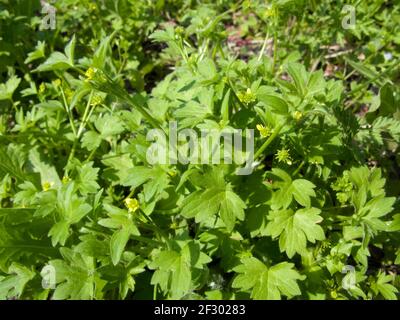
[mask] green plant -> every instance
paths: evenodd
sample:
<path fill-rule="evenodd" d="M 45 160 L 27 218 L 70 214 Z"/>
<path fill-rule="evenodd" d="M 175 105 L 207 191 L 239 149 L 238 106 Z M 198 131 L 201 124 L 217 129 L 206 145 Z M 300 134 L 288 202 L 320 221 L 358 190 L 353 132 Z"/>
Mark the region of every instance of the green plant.
<path fill-rule="evenodd" d="M 366 299 L 397 299 L 399 284 L 398 267 L 400 263 L 399 236 L 400 229 L 398 152 L 400 136 L 398 80 L 393 71 L 398 60 L 398 40 L 388 36 L 386 45 L 394 51 L 391 61 L 382 61 L 379 50 L 369 52 L 367 63 L 354 61 L 354 56 L 337 55 L 337 75 L 323 75 L 328 60 L 317 47 L 301 55 L 294 47 L 299 44 L 313 47 L 312 40 L 305 40 L 304 24 L 314 29 L 327 19 L 319 13 L 332 5 L 327 1 L 326 6 L 278 0 L 268 8 L 256 1 L 203 3 L 195 5 L 190 1 L 180 1 L 187 14 L 175 13 L 182 27 L 170 23 L 150 35 L 156 24 L 177 10 L 173 1 L 144 1 L 134 8 L 131 1 L 105 1 L 104 5 L 87 8 L 76 21 L 68 11 L 77 1 L 67 1 L 59 7 L 65 15 L 60 30 L 68 30 L 68 35 L 48 34 L 38 43 L 22 38 L 32 50 L 5 62 L 9 70 L 1 70 L 0 191 L 0 299 Z M 146 138 L 150 129 L 158 129 L 170 138 L 170 121 L 176 121 L 179 129 L 208 130 L 255 129 L 253 172 L 247 175 L 236 174 L 243 164 L 151 163 L 146 155 L 153 142 Z M 228 35 L 223 26 L 238 24 L 235 19 L 248 21 L 241 31 L 246 36 L 261 36 L 261 46 L 247 50 L 246 59 L 234 55 L 223 41 Z M 373 27 L 348 33 L 335 27 L 312 38 L 324 42 L 334 36 L 358 45 L 379 31 Z M 173 64 L 174 69 L 147 87 L 144 76 L 151 68 Z M 386 18 L 390 9 L 381 1 L 374 1 L 378 19 L 386 31 L 398 27 Z M 131 56 L 130 35 L 125 26 L 140 28 L 144 25 Z M 80 21 L 90 16 L 97 9 L 101 17 L 79 32 Z M 165 49 L 148 57 L 144 52 L 146 40 Z M 309 12 L 297 25 L 294 21 L 296 3 Z M 296 40 L 291 45 L 281 41 L 288 33 Z M 368 104 L 368 113 L 360 114 L 356 108 Z M 266 18 L 265 10 L 274 17 L 273 23 Z M 177 151 L 185 153 L 185 144 L 180 144 Z M 7 0 L 0 4 L 11 11 Z M 0 17 L 9 23 L 7 13 Z"/>

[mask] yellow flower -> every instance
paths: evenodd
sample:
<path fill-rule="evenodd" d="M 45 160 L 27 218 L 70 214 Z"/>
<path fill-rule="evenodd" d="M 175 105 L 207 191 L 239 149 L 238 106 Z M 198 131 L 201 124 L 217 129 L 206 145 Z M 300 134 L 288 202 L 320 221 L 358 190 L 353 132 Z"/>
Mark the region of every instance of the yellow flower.
<path fill-rule="evenodd" d="M 70 180 L 70 178 L 66 176 L 65 175 L 62 179 L 62 183 L 65 184 L 69 182 Z"/>
<path fill-rule="evenodd" d="M 93 79 L 97 71 L 95 68 L 90 67 L 85 73 L 86 78 L 85 82 L 86 81 L 94 80 Z"/>
<path fill-rule="evenodd" d="M 255 101 L 256 100 L 256 96 L 255 95 L 251 90 L 250 88 L 247 88 L 246 92 L 239 92 L 237 96 L 238 96 L 239 100 L 243 103 L 247 105 L 250 103 Z"/>
<path fill-rule="evenodd" d="M 96 106 L 102 104 L 103 102 L 103 98 L 99 95 L 94 95 L 92 99 L 91 104 L 92 106 Z"/>
<path fill-rule="evenodd" d="M 260 124 L 257 124 L 256 127 L 257 129 L 260 133 L 262 137 L 268 137 L 272 134 L 273 130 L 270 128 Z"/>
<path fill-rule="evenodd" d="M 39 87 L 39 93 L 42 94 L 46 89 L 46 87 L 44 83 L 41 83 Z"/>
<path fill-rule="evenodd" d="M 272 6 L 269 7 L 265 12 L 265 16 L 268 17 L 272 17 L 277 16 L 277 9 L 276 7 L 272 5 Z"/>
<path fill-rule="evenodd" d="M 179 227 L 178 223 L 175 221 L 174 221 L 170 224 L 170 228 L 175 230 L 176 229 L 180 228 Z"/>
<path fill-rule="evenodd" d="M 71 102 L 73 97 L 74 93 L 68 86 L 64 91 L 65 96 L 68 102 Z"/>
<path fill-rule="evenodd" d="M 42 184 L 43 191 L 48 191 L 52 187 L 54 183 L 53 182 L 49 182 L 47 181 Z"/>
<path fill-rule="evenodd" d="M 279 162 L 284 162 L 289 165 L 293 164 L 288 150 L 283 148 L 283 149 L 277 151 L 277 152 L 276 156 Z"/>
<path fill-rule="evenodd" d="M 176 35 L 180 36 L 181 37 L 182 37 L 185 31 L 183 27 L 179 26 L 177 27 L 176 27 L 175 31 Z"/>
<path fill-rule="evenodd" d="M 56 87 L 60 86 L 61 84 L 61 80 L 59 79 L 57 79 L 53 81 L 53 85 Z"/>
<path fill-rule="evenodd" d="M 128 211 L 133 213 L 139 209 L 139 203 L 137 199 L 133 199 L 128 197 L 124 201 L 125 205 L 128 209 Z"/>
<path fill-rule="evenodd" d="M 298 121 L 303 117 L 303 113 L 299 111 L 295 111 L 293 115 L 293 118 L 297 121 Z"/>
<path fill-rule="evenodd" d="M 169 170 L 168 173 L 171 177 L 174 177 L 176 174 L 177 173 L 173 170 Z"/>

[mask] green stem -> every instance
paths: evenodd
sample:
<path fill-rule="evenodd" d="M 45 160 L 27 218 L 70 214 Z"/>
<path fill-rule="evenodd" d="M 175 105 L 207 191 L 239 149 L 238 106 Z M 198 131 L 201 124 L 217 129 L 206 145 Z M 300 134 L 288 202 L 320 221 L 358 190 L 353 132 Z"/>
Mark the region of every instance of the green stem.
<path fill-rule="evenodd" d="M 77 138 L 75 138 L 68 158 L 67 161 L 65 168 L 64 175 L 68 177 L 68 166 L 72 160 L 75 154 L 76 149 L 78 141 Z"/>
<path fill-rule="evenodd" d="M 157 284 L 154 285 L 153 294 L 153 300 L 157 300 Z"/>
<path fill-rule="evenodd" d="M 76 129 L 74 124 L 72 115 L 69 104 L 68 105 L 67 100 L 66 98 L 63 90 L 61 86 L 60 88 L 64 104 L 64 106 L 66 110 L 69 120 L 71 127 L 72 130 L 75 137 L 77 136 L 77 134 Z"/>
<path fill-rule="evenodd" d="M 86 163 L 90 162 L 97 150 L 97 148 L 96 148 L 92 150 L 89 155 L 86 159 L 84 163 Z"/>
<path fill-rule="evenodd" d="M 132 106 L 137 108 L 152 126 L 161 130 L 164 132 L 166 132 L 165 131 L 157 121 L 141 106 L 139 105 L 138 104 L 132 97 L 128 96 L 129 101 Z"/>
<path fill-rule="evenodd" d="M 140 214 L 148 221 L 149 221 L 154 229 L 154 230 L 165 242 L 168 248 L 169 250 L 170 248 L 170 247 L 167 234 L 159 227 L 158 226 L 154 221 L 141 210 L 139 210 Z"/>
<path fill-rule="evenodd" d="M 270 73 L 274 74 L 277 60 L 277 52 L 278 40 L 277 33 L 275 30 L 274 35 L 273 52 L 273 57 L 272 72 Z"/>
<path fill-rule="evenodd" d="M 285 124 L 280 124 L 274 131 L 272 134 L 257 151 L 254 156 L 254 159 L 257 159 L 263 152 L 273 141 L 278 135 L 282 129 L 284 125 Z"/>
<path fill-rule="evenodd" d="M 240 100 L 235 91 L 229 78 L 228 80 L 228 84 L 232 92 L 235 99 L 238 103 L 239 104 L 241 109 L 246 109 L 246 107 Z"/>
<path fill-rule="evenodd" d="M 87 121 L 89 119 L 88 114 L 92 114 L 90 113 L 89 112 L 93 95 L 94 92 L 93 89 L 90 93 L 90 95 L 86 106 L 82 120 L 82 121 L 78 130 L 77 135 L 77 139 L 79 139 L 83 131 Z"/>
<path fill-rule="evenodd" d="M 259 62 L 262 58 L 262 57 L 264 54 L 267 44 L 269 36 L 269 32 L 267 32 L 264 42 L 259 55 L 258 60 Z"/>
<path fill-rule="evenodd" d="M 301 169 L 305 164 L 305 160 L 303 160 L 298 167 L 293 173 L 293 176 L 296 176 Z"/>

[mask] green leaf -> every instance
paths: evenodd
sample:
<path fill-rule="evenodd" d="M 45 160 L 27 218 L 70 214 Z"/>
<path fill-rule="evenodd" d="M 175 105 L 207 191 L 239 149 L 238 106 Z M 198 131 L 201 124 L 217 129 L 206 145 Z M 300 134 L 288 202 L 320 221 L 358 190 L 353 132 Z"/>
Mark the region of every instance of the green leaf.
<path fill-rule="evenodd" d="M 257 91 L 257 96 L 259 100 L 260 101 L 267 107 L 271 108 L 273 112 L 282 115 L 288 115 L 288 105 L 285 100 L 284 100 L 280 97 L 276 95 L 271 94 L 259 93 Z"/>
<path fill-rule="evenodd" d="M 161 194 L 164 189 L 166 189 L 170 181 L 168 174 L 161 166 L 157 166 L 150 168 L 142 166 L 136 166 L 136 167 L 129 169 L 125 177 L 122 182 L 122 185 L 131 187 L 136 188 L 144 184 L 144 188 L 143 190 L 146 202 L 150 201 L 155 195 Z"/>
<path fill-rule="evenodd" d="M 61 182 L 55 167 L 50 164 L 51 162 L 38 148 L 34 148 L 29 151 L 29 160 L 33 166 L 34 170 L 40 174 L 41 180 L 42 185 L 46 183 L 50 183 L 53 187 L 57 187 L 61 185 Z"/>
<path fill-rule="evenodd" d="M 201 76 L 203 79 L 202 83 L 207 84 L 209 84 L 218 80 L 218 74 L 217 69 L 215 63 L 212 59 L 208 58 L 204 58 L 199 64 L 198 62 L 198 71 Z"/>
<path fill-rule="evenodd" d="M 15 178 L 20 182 L 24 182 L 27 180 L 31 182 L 36 186 L 40 185 L 40 182 L 36 174 L 24 172 L 23 167 L 25 160 L 25 155 L 19 148 L 15 148 L 11 143 L 8 147 L 4 147 L 0 145 L 0 177 L 4 177 L 7 174 Z"/>
<path fill-rule="evenodd" d="M 388 231 L 394 232 L 399 231 L 400 231 L 400 214 L 397 214 L 393 216 L 393 220 L 390 224 L 389 228 L 388 226 Z"/>
<path fill-rule="evenodd" d="M 292 62 L 287 65 L 287 71 L 293 80 L 297 91 L 300 97 L 304 97 L 306 94 L 307 86 L 309 77 L 307 71 L 306 71 L 304 66 L 298 63 Z"/>
<path fill-rule="evenodd" d="M 107 204 L 103 206 L 106 210 L 109 218 L 101 219 L 98 222 L 101 226 L 113 229 L 117 229 L 112 236 L 110 240 L 110 248 L 111 258 L 114 265 L 118 264 L 131 235 L 139 237 L 140 233 L 133 220 L 131 216 L 127 211 Z"/>
<path fill-rule="evenodd" d="M 14 75 L 10 77 L 5 84 L 0 84 L 0 101 L 3 100 L 12 100 L 12 98 L 13 94 L 18 87 L 21 81 L 21 79 Z"/>
<path fill-rule="evenodd" d="M 246 206 L 242 199 L 232 191 L 226 190 L 222 196 L 223 196 L 221 203 L 220 212 L 221 218 L 225 224 L 228 230 L 233 230 L 237 218 L 239 220 L 244 220 L 244 210 Z"/>
<path fill-rule="evenodd" d="M 380 219 L 382 217 L 390 213 L 393 209 L 393 205 L 396 199 L 395 197 L 378 197 L 380 198 L 375 198 L 371 200 L 359 211 L 359 215 L 362 216 L 362 220 L 370 226 L 374 230 L 388 230 L 388 224 Z"/>
<path fill-rule="evenodd" d="M 377 282 L 372 283 L 371 288 L 373 292 L 377 295 L 381 294 L 385 299 L 390 300 L 397 300 L 397 298 L 396 294 L 398 293 L 398 289 L 389 282 L 393 282 L 393 276 L 384 274 L 385 273 L 379 273 L 378 277 L 376 281 Z"/>
<path fill-rule="evenodd" d="M 379 76 L 379 74 L 375 71 L 369 68 L 363 64 L 361 63 L 356 62 L 346 57 L 344 57 L 344 60 L 354 69 L 359 73 L 364 76 L 370 80 L 378 80 Z"/>
<path fill-rule="evenodd" d="M 64 54 L 60 52 L 53 52 L 47 60 L 43 64 L 39 65 L 35 71 L 41 72 L 46 71 L 51 71 L 66 70 L 70 68 L 74 67 L 74 54 L 76 42 L 75 35 L 73 37 L 66 47 L 65 46 Z"/>
<path fill-rule="evenodd" d="M 259 300 L 280 300 L 282 295 L 290 298 L 302 294 L 296 281 L 305 279 L 293 268 L 295 264 L 283 262 L 268 268 L 264 263 L 253 257 L 242 259 L 242 264 L 233 269 L 240 274 L 236 276 L 232 284 L 232 288 L 238 288 L 243 291 L 249 291 L 251 288 L 251 298 Z"/>
<path fill-rule="evenodd" d="M 200 246 L 195 242 L 192 241 L 188 242 L 184 242 L 179 251 L 173 250 L 160 251 L 149 265 L 150 269 L 156 270 L 153 275 L 151 282 L 153 285 L 158 284 L 163 291 L 168 294 L 170 299 L 179 299 L 191 291 L 195 286 L 196 274 L 201 273 L 205 270 L 205 264 L 209 263 L 211 260 L 207 255 L 200 251 Z"/>
<path fill-rule="evenodd" d="M 271 200 L 271 204 L 274 209 L 284 208 L 284 209 L 288 208 L 294 198 L 300 205 L 307 207 L 311 206 L 311 198 L 316 196 L 315 192 L 313 189 L 317 187 L 308 180 L 302 179 L 297 179 L 293 181 L 289 175 L 284 171 L 280 169 L 274 168 L 267 174 L 272 180 L 272 189 L 279 189 L 273 192 L 273 196 Z"/>
<path fill-rule="evenodd" d="M 386 83 L 380 90 L 379 94 L 380 98 L 380 104 L 379 108 L 381 116 L 390 116 L 394 114 L 392 113 L 395 113 L 397 108 L 395 99 L 394 95 L 394 91 L 392 86 L 390 84 Z"/>
<path fill-rule="evenodd" d="M 97 271 L 96 272 L 95 260 L 91 258 L 76 252 L 68 248 L 61 248 L 60 251 L 64 260 L 59 259 L 50 261 L 49 264 L 55 268 L 57 286 L 52 299 L 58 300 L 69 299 L 77 300 L 102 299 L 102 294 L 101 292 L 107 281 L 101 280 Z"/>
<path fill-rule="evenodd" d="M 174 41 L 174 31 L 173 27 L 169 26 L 167 26 L 165 31 L 163 30 L 157 30 L 148 37 L 156 42 L 165 42 Z"/>
<path fill-rule="evenodd" d="M 105 115 L 99 118 L 95 121 L 95 125 L 96 129 L 100 132 L 102 139 L 106 139 L 113 136 L 117 135 L 121 133 L 125 130 L 123 122 L 117 117 L 109 114 L 105 114 Z"/>
<path fill-rule="evenodd" d="M 102 40 L 95 53 L 93 57 L 93 59 L 92 66 L 99 69 L 104 69 L 106 61 L 107 55 L 107 53 L 110 47 L 110 42 L 114 36 L 115 33 L 111 34 L 113 35 L 108 36 Z"/>
<path fill-rule="evenodd" d="M 90 130 L 90 131 L 85 132 L 82 138 L 82 146 L 90 151 L 92 151 L 99 147 L 101 143 L 102 139 L 101 135 L 94 131 Z"/>
<path fill-rule="evenodd" d="M 68 59 L 69 65 L 74 66 L 74 55 L 76 43 L 76 38 L 74 34 L 71 40 L 67 45 L 64 50 L 65 54 Z"/>
<path fill-rule="evenodd" d="M 69 229 L 71 225 L 77 223 L 86 215 L 93 209 L 89 204 L 87 204 L 83 198 L 79 198 L 74 192 L 74 182 L 70 182 L 69 184 L 63 186 L 57 190 L 57 199 L 56 210 L 58 214 L 58 220 L 56 224 L 50 229 L 48 235 L 52 237 L 52 243 L 54 247 L 58 243 L 64 245 L 70 234 Z"/>
<path fill-rule="evenodd" d="M 296 201 L 301 205 L 305 207 L 309 207 L 311 206 L 311 202 L 310 197 L 315 197 L 316 195 L 313 189 L 317 187 L 314 184 L 307 180 L 303 179 L 298 179 L 293 181 L 291 187 L 291 191 Z"/>
<path fill-rule="evenodd" d="M 221 117 L 225 124 L 228 124 L 229 120 L 229 105 L 230 99 L 231 89 L 228 89 L 225 95 L 221 105 Z"/>
<path fill-rule="evenodd" d="M 45 57 L 45 42 L 39 41 L 38 42 L 34 51 L 30 52 L 24 62 L 26 64 L 28 64 L 33 61 Z"/>
<path fill-rule="evenodd" d="M 70 224 L 66 221 L 62 220 L 64 221 L 60 221 L 53 225 L 48 234 L 48 236 L 50 236 L 52 240 L 52 245 L 55 246 L 59 243 L 63 246 L 70 235 Z"/>
<path fill-rule="evenodd" d="M 110 241 L 111 257 L 113 264 L 116 265 L 119 263 L 122 254 L 129 239 L 130 235 L 130 230 L 127 228 L 122 228 L 122 229 L 115 232 L 112 236 Z"/>
<path fill-rule="evenodd" d="M 58 52 L 53 52 L 50 56 L 43 64 L 39 65 L 37 69 L 34 70 L 40 72 L 49 71 L 66 70 L 72 67 L 69 58 L 62 53 Z"/>
<path fill-rule="evenodd" d="M 183 208 L 181 212 L 182 216 L 189 218 L 195 217 L 196 222 L 200 222 L 205 221 L 219 213 L 222 220 L 228 230 L 233 230 L 237 218 L 239 220 L 244 220 L 244 209 L 246 206 L 242 199 L 238 196 L 228 187 L 224 190 L 213 188 L 203 191 L 197 191 L 188 196 L 182 203 Z"/>
<path fill-rule="evenodd" d="M 0 300 L 4 300 L 12 298 L 16 299 L 20 298 L 23 293 L 25 287 L 28 282 L 34 278 L 35 272 L 20 264 L 15 262 L 10 265 L 8 272 L 10 275 L 0 280 Z"/>
<path fill-rule="evenodd" d="M 77 167 L 78 174 L 77 181 L 78 190 L 79 189 L 80 190 L 82 194 L 92 193 L 96 193 L 100 187 L 97 181 L 99 169 L 97 168 L 93 168 L 93 162 L 89 162 Z"/>
<path fill-rule="evenodd" d="M 318 224 L 323 220 L 320 214 L 320 210 L 316 208 L 307 208 L 298 210 L 294 213 L 292 209 L 271 212 L 268 217 L 269 222 L 266 229 L 266 234 L 274 238 L 279 237 L 279 245 L 281 252 L 285 251 L 290 259 L 295 253 L 299 253 L 301 255 L 305 255 L 307 252 L 307 240 L 314 243 L 318 240 L 325 240 L 324 230 Z"/>

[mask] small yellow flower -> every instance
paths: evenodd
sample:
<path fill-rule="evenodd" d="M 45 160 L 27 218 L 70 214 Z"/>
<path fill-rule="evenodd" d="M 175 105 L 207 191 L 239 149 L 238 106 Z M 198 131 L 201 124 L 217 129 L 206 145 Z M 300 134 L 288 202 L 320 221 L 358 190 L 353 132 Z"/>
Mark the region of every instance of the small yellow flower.
<path fill-rule="evenodd" d="M 177 173 L 173 170 L 169 170 L 168 173 L 171 177 L 174 177 L 176 174 Z"/>
<path fill-rule="evenodd" d="M 68 86 L 64 91 L 65 96 L 68 102 L 71 102 L 73 97 L 74 93 Z"/>
<path fill-rule="evenodd" d="M 128 211 L 133 213 L 139 209 L 139 203 L 137 199 L 133 199 L 128 197 L 124 201 L 125 205 L 128 209 Z"/>
<path fill-rule="evenodd" d="M 49 182 L 47 181 L 42 184 L 43 191 L 48 191 L 54 184 L 53 182 Z"/>
<path fill-rule="evenodd" d="M 57 79 L 53 81 L 53 84 L 55 87 L 59 87 L 61 84 L 61 80 L 59 79 Z"/>
<path fill-rule="evenodd" d="M 179 36 L 181 37 L 181 35 L 182 37 L 185 31 L 183 27 L 179 26 L 175 28 L 175 33 Z"/>
<path fill-rule="evenodd" d="M 260 133 L 262 137 L 268 137 L 272 134 L 273 130 L 270 128 L 260 124 L 257 124 L 256 127 L 257 129 Z"/>
<path fill-rule="evenodd" d="M 295 111 L 293 115 L 293 118 L 297 121 L 298 121 L 303 117 L 303 113 L 299 111 Z"/>
<path fill-rule="evenodd" d="M 277 152 L 276 156 L 279 162 L 284 162 L 289 165 L 293 164 L 288 150 L 283 148 L 283 149 L 277 151 Z"/>
<path fill-rule="evenodd" d="M 92 106 L 96 106 L 102 104 L 103 102 L 103 98 L 99 95 L 94 95 L 92 99 L 91 104 Z"/>
<path fill-rule="evenodd" d="M 277 16 L 277 8 L 273 5 L 269 7 L 265 12 L 265 17 L 273 17 Z"/>
<path fill-rule="evenodd" d="M 44 83 L 41 83 L 39 87 L 39 92 L 40 94 L 44 93 L 44 92 L 46 89 L 46 87 Z"/>
<path fill-rule="evenodd" d="M 179 227 L 178 223 L 175 221 L 174 221 L 170 224 L 170 228 L 174 230 L 178 229 Z"/>
<path fill-rule="evenodd" d="M 93 3 L 89 5 L 89 9 L 92 11 L 95 11 L 97 9 L 97 5 Z"/>
<path fill-rule="evenodd" d="M 85 82 L 86 81 L 94 80 L 93 79 L 97 71 L 95 68 L 90 67 L 85 73 L 86 78 Z"/>
<path fill-rule="evenodd" d="M 71 179 L 67 176 L 64 176 L 62 179 L 62 183 L 65 184 L 67 184 L 70 180 Z"/>
<path fill-rule="evenodd" d="M 251 90 L 250 88 L 247 88 L 246 92 L 239 92 L 237 96 L 238 96 L 239 100 L 243 103 L 247 105 L 256 100 L 256 96 L 255 95 Z"/>

